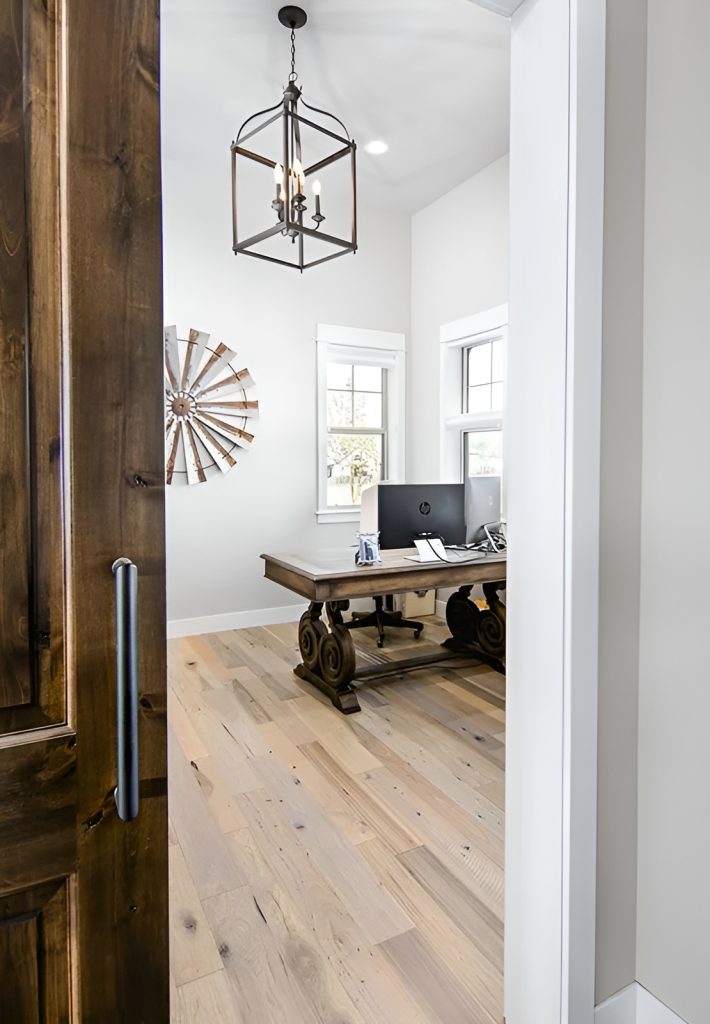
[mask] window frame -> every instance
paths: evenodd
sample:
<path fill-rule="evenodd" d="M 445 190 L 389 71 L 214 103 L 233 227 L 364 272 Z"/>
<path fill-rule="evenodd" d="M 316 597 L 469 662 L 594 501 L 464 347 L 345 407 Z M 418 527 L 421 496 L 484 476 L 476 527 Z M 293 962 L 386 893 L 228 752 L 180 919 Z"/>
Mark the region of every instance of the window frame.
<path fill-rule="evenodd" d="M 504 304 L 444 325 L 440 328 L 440 399 L 441 421 L 440 452 L 440 477 L 443 482 L 461 482 L 465 480 L 466 460 L 466 433 L 477 431 L 504 431 L 504 409 L 471 413 L 465 412 L 467 400 L 467 353 L 469 349 L 486 342 L 501 339 L 507 347 L 508 325 L 508 305 Z"/>
<path fill-rule="evenodd" d="M 386 372 L 383 376 L 383 426 L 381 430 L 366 428 L 345 428 L 335 430 L 336 433 L 368 434 L 381 433 L 383 437 L 383 480 L 402 482 L 405 463 L 405 335 L 397 333 L 330 325 L 318 324 L 316 338 L 317 362 L 317 491 L 316 518 L 318 523 L 360 522 L 360 505 L 329 507 L 327 503 L 327 446 L 329 433 L 327 411 L 327 372 L 329 363 L 381 366 Z"/>

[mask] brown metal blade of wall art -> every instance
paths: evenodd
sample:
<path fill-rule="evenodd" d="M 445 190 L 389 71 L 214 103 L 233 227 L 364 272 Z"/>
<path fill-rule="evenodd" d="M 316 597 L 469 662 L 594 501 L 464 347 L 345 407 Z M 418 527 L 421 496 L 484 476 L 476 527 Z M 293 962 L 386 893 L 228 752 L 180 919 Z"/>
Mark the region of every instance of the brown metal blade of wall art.
<path fill-rule="evenodd" d="M 191 329 L 186 339 L 178 338 L 176 326 L 167 326 L 164 331 L 166 423 L 166 481 L 169 485 L 179 479 L 192 485 L 206 481 L 213 472 L 227 473 L 236 463 L 236 450 L 250 447 L 255 437 L 251 429 L 259 411 L 259 402 L 246 393 L 255 386 L 248 369 L 236 369 L 233 362 L 237 354 L 221 342 L 211 342 L 208 332 Z"/>

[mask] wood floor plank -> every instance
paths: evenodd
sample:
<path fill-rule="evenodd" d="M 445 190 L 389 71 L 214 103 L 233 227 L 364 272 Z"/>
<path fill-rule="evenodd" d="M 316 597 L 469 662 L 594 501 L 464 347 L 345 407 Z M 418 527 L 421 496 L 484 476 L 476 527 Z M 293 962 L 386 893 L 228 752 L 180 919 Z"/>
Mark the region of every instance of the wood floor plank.
<path fill-rule="evenodd" d="M 176 985 L 179 986 L 222 969 L 222 962 L 180 846 L 172 846 L 169 853 L 171 971 Z"/>
<path fill-rule="evenodd" d="M 260 726 L 260 732 L 269 745 L 269 752 L 275 754 L 290 773 L 294 774 L 307 793 L 314 797 L 340 832 L 354 845 L 375 837 L 375 833 L 364 818 L 360 815 L 344 797 L 341 787 L 326 773 L 320 770 L 320 766 L 311 761 L 303 750 L 296 746 L 285 734 L 281 727 L 273 721 Z"/>
<path fill-rule="evenodd" d="M 343 764 L 347 770 L 355 774 L 380 767 L 381 763 L 375 758 L 359 740 L 348 719 L 331 706 L 315 702 L 311 697 L 302 697 L 293 701 L 294 710 L 309 727 L 329 753 Z"/>
<path fill-rule="evenodd" d="M 233 889 L 245 883 L 223 835 L 204 800 L 199 784 L 173 735 L 169 729 L 169 800 L 172 823 L 200 898 Z"/>
<path fill-rule="evenodd" d="M 428 847 L 421 847 L 414 850 L 405 852 L 398 857 L 423 889 L 438 903 L 459 929 L 496 969 L 502 979 L 503 947 L 503 923 L 498 914 L 491 911 Z"/>
<path fill-rule="evenodd" d="M 320 693 L 292 674 L 298 656 L 296 623 L 180 639 L 169 644 L 170 715 L 170 849 L 174 870 L 171 957 L 172 1024 L 462 1024 L 498 1024 L 502 1020 L 503 910 L 504 680 L 485 666 L 456 663 L 361 689 L 362 713 L 345 718 Z M 405 632 L 390 631 L 383 651 L 370 630 L 357 634 L 354 641 L 373 665 L 435 646 L 446 630 L 436 618 L 427 624 L 424 646 Z"/>
<path fill-rule="evenodd" d="M 191 766 L 209 809 L 221 832 L 228 833 L 246 827 L 246 822 L 237 804 L 236 795 L 238 788 L 232 785 L 230 780 L 224 777 L 217 761 L 211 757 L 206 757 L 191 761 Z"/>
<path fill-rule="evenodd" d="M 335 889 L 370 942 L 375 944 L 412 927 L 412 922 L 396 904 L 377 880 L 357 850 L 332 825 L 318 802 L 303 786 L 298 776 L 288 770 L 273 753 L 257 759 L 259 771 L 269 791 L 278 800 L 277 811 L 291 827 L 293 840 L 305 849 L 309 857 Z"/>
<path fill-rule="evenodd" d="M 480 956 L 481 946 L 488 942 L 488 924 L 481 919 L 481 930 L 487 932 L 474 943 L 470 934 L 466 934 L 460 929 L 443 903 L 422 886 L 409 868 L 403 857 L 397 857 L 377 839 L 362 845 L 361 851 L 385 886 L 412 919 L 422 937 L 458 979 L 473 1005 L 494 1017 L 499 1012 L 503 996 L 503 977 L 500 968 L 502 948 L 498 951 L 499 957 Z M 502 928 L 498 934 L 502 939 Z"/>
<path fill-rule="evenodd" d="M 301 749 L 304 754 L 333 785 L 339 789 L 345 800 L 362 822 L 366 823 L 370 831 L 368 838 L 379 838 L 384 844 L 395 852 L 401 852 L 419 845 L 420 839 L 407 826 L 392 809 L 383 803 L 354 776 L 347 772 L 342 766 L 319 742 L 305 744 Z"/>
<path fill-rule="evenodd" d="M 196 760 L 208 756 L 208 750 L 203 740 L 197 732 L 186 709 L 172 687 L 168 688 L 168 713 L 172 729 L 186 757 L 190 760 Z"/>
<path fill-rule="evenodd" d="M 247 821 L 255 844 L 272 873 L 289 893 L 296 904 L 303 909 L 312 932 L 316 934 L 330 956 L 342 955 L 348 957 L 367 944 L 365 936 L 346 906 L 310 857 L 302 845 L 294 840 L 292 827 L 278 811 L 278 801 L 263 789 L 239 796 L 240 807 Z"/>
<path fill-rule="evenodd" d="M 411 828 L 418 830 L 422 843 L 428 845 L 446 859 L 451 869 L 489 909 L 502 918 L 503 910 L 503 868 L 501 864 L 497 864 L 477 847 L 471 831 L 462 832 L 444 817 L 420 801 L 416 792 L 386 768 L 382 768 L 363 777 L 365 784 L 371 787 L 385 800 L 390 802 L 399 814 L 406 817 Z"/>
<path fill-rule="evenodd" d="M 268 1021 L 274 1024 L 323 1024 L 314 999 L 310 999 L 294 979 L 291 967 L 280 953 L 269 925 L 248 886 L 211 897 L 204 901 L 205 910 L 219 948 L 225 971 L 236 994 L 236 1000 L 246 1021 Z M 342 1017 L 343 1024 L 349 1024 L 348 1017 Z"/>
<path fill-rule="evenodd" d="M 417 751 L 411 752 L 401 748 L 394 750 L 388 745 L 389 735 L 385 733 L 382 740 L 370 729 L 354 723 L 354 728 L 362 742 L 378 759 L 396 775 L 419 787 L 421 779 L 442 797 L 458 805 L 465 814 L 474 816 L 486 828 L 502 840 L 504 829 L 503 816 L 500 809 L 483 793 L 485 786 L 471 787 L 458 778 L 433 756 L 420 756 Z"/>
<path fill-rule="evenodd" d="M 466 809 L 410 766 L 401 761 L 386 765 L 402 786 L 407 787 L 407 793 L 416 794 L 417 808 L 424 812 L 432 811 L 463 835 L 496 864 L 502 868 L 504 864 L 503 814 L 482 791 L 485 787 L 476 790 Z"/>
<path fill-rule="evenodd" d="M 436 752 L 436 760 L 445 766 L 456 778 L 474 788 L 498 778 L 500 765 L 492 766 L 477 748 L 475 740 L 469 735 L 465 736 L 448 728 L 421 711 L 408 701 L 401 689 L 393 687 L 392 697 L 387 707 L 360 716 L 359 723 L 376 732 L 380 739 L 392 737 L 385 740 L 395 749 L 408 752 L 409 757 L 432 758 L 432 752 Z"/>
<path fill-rule="evenodd" d="M 400 976 L 378 947 L 369 944 L 361 928 L 354 920 L 343 901 L 313 863 L 307 851 L 292 841 L 290 830 L 275 808 L 276 801 L 263 790 L 239 796 L 240 805 L 248 821 L 254 842 L 268 867 L 304 914 L 311 932 L 331 963 L 344 990 L 367 1024 L 402 1021 L 413 1024 L 432 1024 L 430 1018 L 409 995 Z M 230 840 L 237 842 L 240 834 L 234 834 Z M 292 1024 L 301 1024 L 295 1017 Z"/>
<path fill-rule="evenodd" d="M 416 995 L 421 1005 L 428 1008 L 432 1020 L 448 1024 L 494 1024 L 495 1019 L 479 1006 L 474 1005 L 457 977 L 444 963 L 424 939 L 418 930 L 414 929 L 381 943 L 380 947 L 400 973 L 409 989 Z"/>
<path fill-rule="evenodd" d="M 232 988 L 223 969 L 177 988 L 175 996 L 171 1001 L 171 1024 L 210 1024 L 218 1022 L 227 1024 L 252 1024 L 241 1012 L 236 993 Z"/>
<path fill-rule="evenodd" d="M 291 978 L 315 1011 L 316 1019 L 326 1024 L 336 1021 L 346 1024 L 362 1024 L 362 1019 L 343 989 L 329 957 L 319 943 L 317 935 L 310 929 L 302 912 L 296 905 L 292 897 L 269 869 L 248 827 L 230 837 L 240 856 L 240 864 L 249 881 L 249 888 L 258 912 L 270 931 L 272 939 Z"/>

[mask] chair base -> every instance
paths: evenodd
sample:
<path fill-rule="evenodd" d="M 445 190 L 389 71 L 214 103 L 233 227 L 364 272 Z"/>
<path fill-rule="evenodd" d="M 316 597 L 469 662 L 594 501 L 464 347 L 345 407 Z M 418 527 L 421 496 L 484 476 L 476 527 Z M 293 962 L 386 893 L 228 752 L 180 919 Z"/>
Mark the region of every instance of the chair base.
<path fill-rule="evenodd" d="M 385 627 L 414 629 L 414 638 L 419 639 L 424 628 L 424 623 L 404 618 L 401 612 L 393 610 L 393 601 L 388 597 L 386 607 L 383 596 L 374 597 L 375 609 L 371 612 L 353 612 L 351 619 L 345 624 L 348 630 L 373 627 L 377 629 L 378 635 L 377 644 L 379 648 L 383 647 L 385 640 Z"/>

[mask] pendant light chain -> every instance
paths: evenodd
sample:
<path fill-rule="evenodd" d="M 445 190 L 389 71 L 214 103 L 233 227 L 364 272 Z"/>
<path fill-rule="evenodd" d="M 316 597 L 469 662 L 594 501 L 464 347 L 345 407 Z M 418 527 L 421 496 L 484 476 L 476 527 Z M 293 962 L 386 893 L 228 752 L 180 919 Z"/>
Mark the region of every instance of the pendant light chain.
<path fill-rule="evenodd" d="M 292 26 L 291 33 L 291 71 L 289 77 L 289 82 L 294 82 L 299 77 L 295 70 L 295 30 Z"/>

